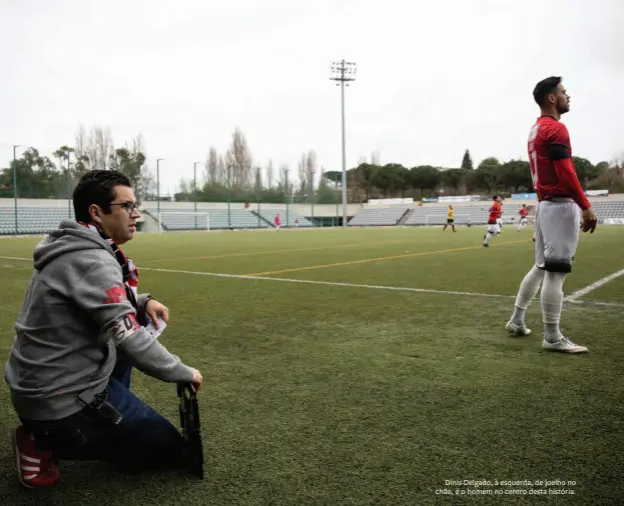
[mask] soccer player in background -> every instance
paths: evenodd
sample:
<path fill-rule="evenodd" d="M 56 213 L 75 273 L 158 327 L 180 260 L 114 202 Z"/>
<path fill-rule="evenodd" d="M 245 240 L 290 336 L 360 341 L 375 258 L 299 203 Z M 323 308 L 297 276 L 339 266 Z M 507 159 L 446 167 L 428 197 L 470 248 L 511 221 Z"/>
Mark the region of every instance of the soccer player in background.
<path fill-rule="evenodd" d="M 500 235 L 502 231 L 503 225 L 503 221 L 502 217 L 503 211 L 503 204 L 502 200 L 498 203 L 500 203 L 501 207 L 500 213 L 496 221 L 496 222 L 499 226 L 499 230 L 497 234 L 498 235 Z"/>
<path fill-rule="evenodd" d="M 571 145 L 568 130 L 560 121 L 561 116 L 569 111 L 570 99 L 559 77 L 549 77 L 539 82 L 532 93 L 542 113 L 531 129 L 528 141 L 528 151 L 533 185 L 538 197 L 535 227 L 535 264 L 522 281 L 516 300 L 513 315 L 505 328 L 516 336 L 526 336 L 532 332 L 525 326 L 525 312 L 543 282 L 540 299 L 544 326 L 543 347 L 547 350 L 571 353 L 587 352 L 587 348 L 576 344 L 562 335 L 559 324 L 563 300 L 563 286 L 566 275 L 570 273 L 579 238 L 579 207 L 582 220 L 582 231 L 594 233 L 597 223 L 597 218 L 579 182 L 571 156 Z"/>
<path fill-rule="evenodd" d="M 500 227 L 497 221 L 500 216 L 502 211 L 501 204 L 501 200 L 500 196 L 496 195 L 493 198 L 494 201 L 492 205 L 489 210 L 488 227 L 487 233 L 484 237 L 483 247 L 489 247 L 489 241 L 494 235 L 499 235 L 500 231 Z"/>
<path fill-rule="evenodd" d="M 448 205 L 447 216 L 447 223 L 444 225 L 443 230 L 447 230 L 446 229 L 450 224 L 454 233 L 456 231 L 454 223 L 454 210 L 452 205 Z"/>
<path fill-rule="evenodd" d="M 520 217 L 519 225 L 517 228 L 518 232 L 519 231 L 525 228 L 528 223 L 527 214 L 528 216 L 528 211 L 526 207 L 526 204 L 523 204 L 518 213 Z"/>

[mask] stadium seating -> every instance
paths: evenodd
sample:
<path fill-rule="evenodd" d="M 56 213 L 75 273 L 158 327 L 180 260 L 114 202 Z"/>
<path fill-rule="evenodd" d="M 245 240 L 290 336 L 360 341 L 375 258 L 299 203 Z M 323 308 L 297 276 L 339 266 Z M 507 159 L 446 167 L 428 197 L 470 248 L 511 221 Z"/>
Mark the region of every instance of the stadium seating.
<path fill-rule="evenodd" d="M 441 225 L 445 223 L 448 206 L 437 204 L 410 208 L 406 207 L 378 208 L 371 207 L 362 209 L 349 221 L 348 226 L 391 226 L 399 224 L 416 226 L 421 225 Z M 73 211 L 65 207 L 18 207 L 18 231 L 15 230 L 15 217 L 13 207 L 0 207 L 0 235 L 25 234 L 44 234 L 57 227 L 63 219 L 73 219 Z M 294 218 L 299 218 L 299 227 L 310 227 L 315 225 L 303 216 L 289 212 L 287 224 L 285 209 L 261 209 L 260 216 L 253 210 L 231 209 L 230 214 L 232 228 L 243 229 L 271 228 L 275 215 L 279 213 L 283 226 L 294 226 Z M 162 209 L 164 230 L 206 230 L 206 218 L 200 214 L 195 215 L 184 209 Z M 484 201 L 482 205 L 454 205 L 456 223 L 460 225 L 466 224 L 481 225 L 487 222 L 489 203 Z M 600 222 L 612 218 L 624 219 L 624 201 L 591 200 Z M 229 228 L 228 209 L 211 209 L 204 211 L 209 214 L 210 230 Z M 515 223 L 518 218 L 517 213 L 520 205 L 507 201 L 503 208 L 503 219 L 505 223 Z M 153 218 L 157 218 L 156 209 L 147 209 Z"/>
<path fill-rule="evenodd" d="M 228 229 L 231 223 L 232 228 L 240 229 L 261 228 L 268 228 L 269 224 L 250 211 L 238 209 L 231 209 L 228 216 L 228 209 L 220 209 L 198 210 L 198 214 L 189 213 L 189 211 L 184 209 L 171 209 L 161 210 L 162 224 L 165 230 L 177 231 L 188 230 L 207 230 L 207 222 L 206 213 L 209 217 L 209 226 L 211 230 L 220 229 Z M 153 218 L 158 219 L 157 209 L 145 209 Z"/>
<path fill-rule="evenodd" d="M 396 225 L 398 222 L 406 212 L 407 208 L 403 207 L 397 208 L 371 208 L 373 207 L 363 209 L 359 212 L 349 221 L 348 226 L 389 226 Z"/>
<path fill-rule="evenodd" d="M 260 216 L 267 220 L 272 224 L 274 223 L 275 216 L 279 214 L 281 227 L 295 227 L 295 219 L 298 219 L 298 227 L 314 227 L 313 223 L 302 215 L 298 214 L 291 210 L 287 214 L 285 209 L 279 209 L 263 208 L 261 207 L 259 211 Z M 258 211 L 253 210 L 254 214 Z"/>
<path fill-rule="evenodd" d="M 63 208 L 58 207 L 52 208 L 18 207 L 18 231 L 15 230 L 15 216 L 13 208 L 3 207 L 0 210 L 0 235 L 16 234 L 42 234 L 47 233 L 51 230 L 57 228 L 61 221 L 65 219 L 74 219 L 73 212 L 73 207 L 70 212 L 67 207 Z"/>
<path fill-rule="evenodd" d="M 404 225 L 441 225 L 446 223 L 447 217 L 448 205 L 435 205 L 433 206 L 425 206 L 414 208 Z M 484 201 L 482 206 L 476 205 L 453 205 L 455 213 L 454 216 L 455 223 L 461 225 L 469 223 L 473 225 L 486 224 L 488 219 L 490 202 Z M 511 223 L 517 221 L 518 217 L 519 204 L 505 203 L 503 206 L 503 223 Z"/>
<path fill-rule="evenodd" d="M 624 218 L 624 201 L 592 201 L 592 205 L 598 217 L 600 222 L 602 222 L 606 219 L 615 218 Z"/>

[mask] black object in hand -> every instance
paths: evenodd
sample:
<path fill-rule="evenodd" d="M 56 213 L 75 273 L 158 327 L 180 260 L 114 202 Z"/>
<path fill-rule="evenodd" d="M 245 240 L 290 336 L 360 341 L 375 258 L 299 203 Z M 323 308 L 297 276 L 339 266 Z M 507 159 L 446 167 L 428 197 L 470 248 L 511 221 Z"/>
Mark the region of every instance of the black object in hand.
<path fill-rule="evenodd" d="M 190 460 L 189 464 L 193 473 L 198 475 L 201 480 L 204 476 L 203 467 L 203 447 L 201 437 L 199 411 L 197 397 L 197 392 L 192 383 L 182 383 L 177 385 L 177 393 L 179 400 L 179 408 L 181 428 L 182 435 L 186 442 L 188 452 L 188 456 Z"/>

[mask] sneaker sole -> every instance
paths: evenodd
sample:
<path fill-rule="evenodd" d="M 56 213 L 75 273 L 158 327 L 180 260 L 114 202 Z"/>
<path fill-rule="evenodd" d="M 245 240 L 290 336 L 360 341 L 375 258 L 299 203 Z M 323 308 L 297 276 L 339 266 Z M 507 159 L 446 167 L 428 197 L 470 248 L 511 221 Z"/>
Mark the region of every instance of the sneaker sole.
<path fill-rule="evenodd" d="M 562 349 L 543 347 L 544 350 L 554 352 L 573 354 L 586 353 L 590 350 L 584 349 Z"/>

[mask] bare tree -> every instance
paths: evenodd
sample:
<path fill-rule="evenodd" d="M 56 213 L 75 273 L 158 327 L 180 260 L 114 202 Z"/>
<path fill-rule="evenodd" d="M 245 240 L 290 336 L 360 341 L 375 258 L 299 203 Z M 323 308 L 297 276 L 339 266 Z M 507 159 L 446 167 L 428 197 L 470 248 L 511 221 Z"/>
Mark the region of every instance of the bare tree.
<path fill-rule="evenodd" d="M 280 168 L 280 184 L 288 197 L 288 199 L 292 192 L 293 183 L 292 180 L 292 171 L 289 170 L 289 166 L 287 164 L 283 164 Z"/>
<path fill-rule="evenodd" d="M 146 148 L 145 141 L 143 136 L 140 132 L 137 136 L 133 137 L 132 141 L 132 145 L 129 149 L 132 153 L 136 154 L 138 153 L 142 153 L 146 156 Z"/>
<path fill-rule="evenodd" d="M 273 186 L 274 176 L 274 172 L 273 161 L 269 160 L 266 170 L 267 178 L 267 186 L 270 190 Z"/>
<path fill-rule="evenodd" d="M 180 178 L 179 188 L 179 192 L 188 195 L 192 189 L 192 183 L 189 184 L 184 178 Z"/>
<path fill-rule="evenodd" d="M 620 170 L 620 169 L 624 168 L 624 151 L 622 151 L 615 155 L 611 161 L 610 165 L 612 169 Z"/>
<path fill-rule="evenodd" d="M 231 168 L 232 186 L 247 187 L 251 185 L 253 180 L 251 166 L 252 168 L 252 159 L 245 136 L 239 128 L 236 128 L 232 135 L 231 145 L 226 154 L 226 158 L 225 162 L 227 166 Z"/>
<path fill-rule="evenodd" d="M 205 178 L 207 182 L 211 184 L 219 182 L 218 179 L 218 154 L 215 147 L 211 146 L 205 166 Z"/>
<path fill-rule="evenodd" d="M 115 160 L 115 151 L 111 132 L 109 127 L 93 126 L 89 132 L 81 123 L 75 138 L 75 153 L 77 160 L 80 160 L 85 170 L 90 170 L 99 169 L 103 170 L 108 169 L 112 160 Z M 142 139 L 142 135 L 133 140 L 133 150 L 135 142 L 137 151 L 141 147 Z"/>
<path fill-rule="evenodd" d="M 101 126 L 94 126 L 91 131 L 88 144 L 89 158 L 91 162 L 91 168 L 98 170 L 107 170 L 110 156 L 114 156 L 114 150 L 111 132 L 109 127 L 104 128 Z"/>
<path fill-rule="evenodd" d="M 137 192 L 140 197 L 145 200 L 149 199 L 155 199 L 157 188 L 156 181 L 153 175 L 150 171 L 146 164 L 141 168 L 141 187 Z"/>
<path fill-rule="evenodd" d="M 298 163 L 298 175 L 299 183 L 302 187 L 304 186 L 307 179 L 306 175 L 307 159 L 307 155 L 308 154 L 304 153 L 301 156 L 300 160 Z"/>
<path fill-rule="evenodd" d="M 376 166 L 380 165 L 381 161 L 380 159 L 380 155 L 379 151 L 375 151 L 371 153 L 371 159 L 370 164 L 372 165 L 376 165 Z"/>
<path fill-rule="evenodd" d="M 224 158 L 221 154 L 218 158 L 217 169 L 217 181 L 221 184 L 226 184 L 227 182 L 227 174 L 226 163 Z"/>
<path fill-rule="evenodd" d="M 88 142 L 88 134 L 84 125 L 81 123 L 76 134 L 75 139 L 75 153 L 78 158 L 83 155 L 87 155 L 86 151 Z"/>
<path fill-rule="evenodd" d="M 229 183 L 232 187 L 236 186 L 237 177 L 238 175 L 235 160 L 234 154 L 231 149 L 228 149 L 225 154 L 223 161 L 224 161 L 225 178 Z"/>
<path fill-rule="evenodd" d="M 306 182 L 308 186 L 311 186 L 313 182 L 314 174 L 316 171 L 316 162 L 317 156 L 315 151 L 311 150 L 307 152 L 306 161 Z"/>

